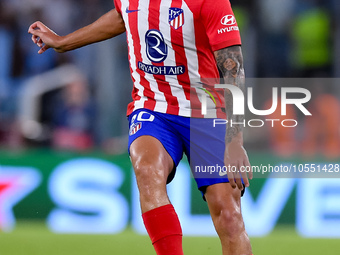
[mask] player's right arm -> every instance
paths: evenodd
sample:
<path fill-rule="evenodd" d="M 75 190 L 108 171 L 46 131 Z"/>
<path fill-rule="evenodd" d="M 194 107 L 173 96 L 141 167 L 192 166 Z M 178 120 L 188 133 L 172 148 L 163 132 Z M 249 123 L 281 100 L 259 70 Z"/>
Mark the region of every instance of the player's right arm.
<path fill-rule="evenodd" d="M 120 14 L 114 9 L 101 16 L 98 20 L 97 20 L 91 24 L 77 30 L 76 31 L 65 36 L 59 36 L 40 21 L 35 22 L 30 26 L 28 31 L 32 36 L 32 41 L 40 47 L 38 53 L 41 54 L 47 50 L 47 49 L 52 48 L 58 52 L 64 52 L 72 50 L 94 43 L 109 39 L 118 35 L 125 32 L 125 27 L 124 22 Z"/>

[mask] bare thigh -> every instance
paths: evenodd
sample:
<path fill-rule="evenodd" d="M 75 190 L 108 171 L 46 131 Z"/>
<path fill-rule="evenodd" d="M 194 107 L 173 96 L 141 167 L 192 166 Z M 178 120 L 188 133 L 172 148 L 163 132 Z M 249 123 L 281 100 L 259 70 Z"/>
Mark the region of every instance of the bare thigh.
<path fill-rule="evenodd" d="M 170 203 L 166 190 L 166 185 L 167 179 L 174 167 L 174 162 L 159 140 L 151 136 L 144 135 L 138 138 L 130 145 L 130 154 L 131 160 L 136 176 L 138 188 L 139 189 L 142 213 Z"/>

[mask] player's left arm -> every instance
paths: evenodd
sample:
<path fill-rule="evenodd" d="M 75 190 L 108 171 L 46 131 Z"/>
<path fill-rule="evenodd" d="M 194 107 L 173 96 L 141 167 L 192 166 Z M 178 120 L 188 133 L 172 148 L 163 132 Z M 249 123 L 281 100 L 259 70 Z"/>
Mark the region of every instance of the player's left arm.
<path fill-rule="evenodd" d="M 226 131 L 226 145 L 224 159 L 226 166 L 236 167 L 239 172 L 228 172 L 228 178 L 230 183 L 233 188 L 239 187 L 242 191 L 243 187 L 240 176 L 242 178 L 246 187 L 249 186 L 248 174 L 250 180 L 252 177 L 252 172 L 247 173 L 244 171 L 240 172 L 241 166 L 245 167 L 250 166 L 249 160 L 246 151 L 243 146 L 243 124 L 234 124 L 237 123 L 243 123 L 244 119 L 244 115 L 234 115 L 232 110 L 233 108 L 233 98 L 231 93 L 227 88 L 225 91 L 225 100 L 227 117 L 228 123 Z M 230 84 L 239 87 L 244 93 L 245 89 L 245 74 L 241 46 L 233 46 L 221 49 L 214 52 L 215 57 L 218 68 L 222 74 L 225 84 Z"/>

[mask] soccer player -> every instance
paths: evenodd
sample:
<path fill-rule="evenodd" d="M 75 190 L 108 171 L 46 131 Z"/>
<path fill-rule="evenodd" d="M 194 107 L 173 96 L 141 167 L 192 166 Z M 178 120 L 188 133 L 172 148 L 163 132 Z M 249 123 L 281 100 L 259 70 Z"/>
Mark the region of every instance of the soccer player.
<path fill-rule="evenodd" d="M 34 43 L 38 45 L 40 54 L 51 48 L 58 52 L 64 52 L 114 37 L 126 31 L 131 74 L 134 84 L 132 94 L 133 102 L 128 105 L 127 113 L 130 123 L 128 148 L 138 185 L 143 220 L 157 255 L 182 255 L 182 232 L 179 220 L 167 194 L 166 185 L 174 176 L 177 165 L 185 151 L 192 166 L 200 164 L 208 165 L 225 164 L 232 167 L 237 171 L 227 171 L 225 176 L 222 172 L 210 178 L 194 174 L 197 185 L 208 205 L 213 222 L 221 242 L 223 255 L 252 255 L 251 246 L 244 226 L 240 205 L 241 194 L 249 184 L 248 178 L 253 176 L 239 169 L 250 166 L 243 144 L 242 125 L 221 125 L 212 130 L 212 120 L 202 115 L 201 107 L 202 95 L 198 91 L 207 91 L 215 103 L 215 107 L 209 107 L 208 112 L 219 119 L 226 117 L 221 104 L 225 102 L 228 123 L 235 122 L 242 123 L 242 116 L 232 114 L 232 93 L 227 89 L 223 98 L 216 89 L 208 90 L 209 85 L 198 81 L 198 87 L 194 86 L 194 81 L 223 76 L 225 83 L 244 89 L 244 72 L 240 38 L 238 28 L 229 0 L 115 0 L 115 8 L 107 13 L 91 24 L 65 36 L 59 36 L 39 21 L 32 24 L 29 28 Z"/>

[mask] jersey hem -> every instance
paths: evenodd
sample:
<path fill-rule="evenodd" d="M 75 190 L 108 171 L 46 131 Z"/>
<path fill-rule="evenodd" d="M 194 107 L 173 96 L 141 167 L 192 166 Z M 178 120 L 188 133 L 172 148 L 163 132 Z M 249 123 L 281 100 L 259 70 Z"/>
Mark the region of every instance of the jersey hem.
<path fill-rule="evenodd" d="M 194 110 L 188 109 L 181 109 L 181 113 L 179 114 L 172 114 L 171 112 L 177 111 L 179 109 L 176 107 L 168 107 L 168 112 L 163 110 L 165 109 L 160 110 L 154 109 L 150 109 L 144 106 L 145 107 L 139 107 L 132 110 L 128 110 L 127 112 L 127 116 L 131 115 L 131 114 L 137 110 L 143 109 L 147 109 L 151 111 L 162 113 L 170 114 L 171 115 L 184 117 L 193 118 L 211 118 L 226 119 L 226 115 L 224 111 L 220 108 L 212 110 L 207 109 L 207 113 L 204 117 L 201 113 L 201 109 L 192 109 Z M 209 117 L 212 116 L 214 117 Z"/>
<path fill-rule="evenodd" d="M 215 44 L 211 46 L 213 51 L 215 51 L 225 48 L 238 45 L 241 45 L 241 40 L 238 38 L 233 38 L 235 39 L 230 39 L 226 41 L 220 42 L 222 43 Z"/>

